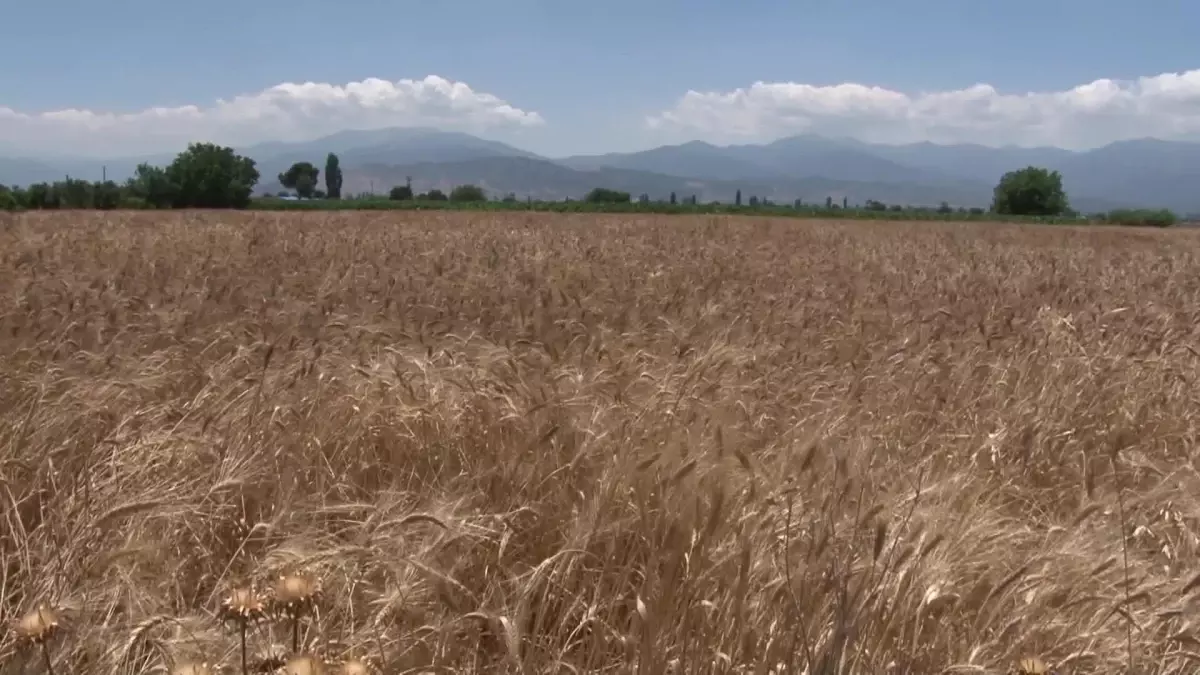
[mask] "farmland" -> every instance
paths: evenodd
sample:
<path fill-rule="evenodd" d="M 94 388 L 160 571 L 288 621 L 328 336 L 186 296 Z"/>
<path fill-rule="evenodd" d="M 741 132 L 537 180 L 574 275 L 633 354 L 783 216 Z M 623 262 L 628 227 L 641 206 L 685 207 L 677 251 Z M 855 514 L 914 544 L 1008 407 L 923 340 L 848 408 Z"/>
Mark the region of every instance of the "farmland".
<path fill-rule="evenodd" d="M 240 672 L 243 629 L 249 670 L 262 670 L 294 650 L 334 663 L 363 658 L 384 672 L 767 672 L 936 672 L 958 663 L 1002 673 L 1024 657 L 1038 657 L 1066 672 L 1195 672 L 1194 586 L 1200 585 L 1200 477 L 1195 470 L 1200 350 L 1200 233 L 962 223 L 835 221 L 688 215 L 386 212 L 28 212 L 0 224 L 0 618 L 7 626 L 44 602 L 63 627 L 39 646 L 28 621 L 0 636 L 0 663 L 36 669 L 48 657 L 58 673 L 132 673 L 202 661 Z M 320 580 L 312 611 L 295 619 L 221 625 L 222 602 L 239 586 L 269 591 L 282 574 Z"/>

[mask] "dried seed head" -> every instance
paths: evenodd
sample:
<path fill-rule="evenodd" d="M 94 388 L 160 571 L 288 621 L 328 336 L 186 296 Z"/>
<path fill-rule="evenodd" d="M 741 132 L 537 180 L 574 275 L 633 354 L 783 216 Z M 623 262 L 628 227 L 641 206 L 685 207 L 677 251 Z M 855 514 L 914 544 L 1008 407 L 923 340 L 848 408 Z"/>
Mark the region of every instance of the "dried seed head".
<path fill-rule="evenodd" d="M 283 669 L 284 675 L 323 675 L 324 671 L 324 666 L 319 660 L 311 656 L 305 655 L 299 655 L 288 660 Z"/>
<path fill-rule="evenodd" d="M 339 675 L 370 675 L 373 671 L 365 660 L 351 659 L 343 662 L 338 669 Z"/>
<path fill-rule="evenodd" d="M 1020 660 L 1018 664 L 1017 671 L 1018 675 L 1047 675 L 1050 671 L 1046 663 L 1039 658 L 1035 657 L 1028 657 Z"/>
<path fill-rule="evenodd" d="M 287 652 L 286 648 L 278 644 L 271 644 L 257 653 L 250 667 L 251 671 L 257 673 L 274 673 L 284 667 L 287 662 Z"/>
<path fill-rule="evenodd" d="M 232 590 L 227 598 L 221 603 L 221 619 L 226 622 L 243 624 L 261 620 L 265 615 L 265 603 L 261 596 L 251 587 L 237 587 Z"/>
<path fill-rule="evenodd" d="M 52 640 L 61 628 L 59 613 L 54 609 L 46 605 L 42 604 L 18 620 L 13 628 L 19 640 L 35 644 L 41 644 Z"/>
<path fill-rule="evenodd" d="M 276 611 L 291 618 L 297 618 L 310 612 L 321 591 L 319 582 L 316 578 L 309 575 L 299 573 L 281 576 L 276 583 L 274 590 L 273 604 Z"/>
<path fill-rule="evenodd" d="M 208 663 L 184 662 L 175 666 L 171 671 L 171 675 L 213 675 L 214 671 Z"/>

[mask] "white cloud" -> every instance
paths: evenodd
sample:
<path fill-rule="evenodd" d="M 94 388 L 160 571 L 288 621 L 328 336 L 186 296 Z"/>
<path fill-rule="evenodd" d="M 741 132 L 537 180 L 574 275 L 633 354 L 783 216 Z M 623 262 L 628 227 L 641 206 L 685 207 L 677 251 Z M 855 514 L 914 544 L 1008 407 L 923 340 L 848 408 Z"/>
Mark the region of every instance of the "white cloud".
<path fill-rule="evenodd" d="M 253 94 L 242 95 L 207 106 L 159 107 L 120 113 L 73 109 L 31 113 L 0 107 L 0 146 L 34 154 L 128 155 L 177 150 L 190 141 L 211 141 L 240 146 L 266 140 L 305 140 L 342 130 L 425 125 L 473 131 L 502 126 L 535 126 L 545 123 L 538 113 L 518 109 L 492 94 L 476 91 L 466 84 L 431 75 L 421 80 L 388 81 L 373 78 L 341 85 L 318 83 L 284 83 Z"/>
<path fill-rule="evenodd" d="M 963 89 L 912 94 L 853 83 L 828 86 L 761 82 L 729 92 L 688 92 L 670 109 L 647 119 L 649 127 L 674 136 L 702 137 L 712 141 L 758 140 L 798 133 L 847 136 L 874 142 L 897 143 L 929 140 L 942 143 L 969 142 L 991 145 L 1051 145 L 1070 148 L 1094 147 L 1118 140 L 1143 137 L 1200 139 L 1200 69 L 1179 73 L 1168 73 L 1125 81 L 1102 79 L 1058 92 L 1003 93 L 984 83 Z"/>

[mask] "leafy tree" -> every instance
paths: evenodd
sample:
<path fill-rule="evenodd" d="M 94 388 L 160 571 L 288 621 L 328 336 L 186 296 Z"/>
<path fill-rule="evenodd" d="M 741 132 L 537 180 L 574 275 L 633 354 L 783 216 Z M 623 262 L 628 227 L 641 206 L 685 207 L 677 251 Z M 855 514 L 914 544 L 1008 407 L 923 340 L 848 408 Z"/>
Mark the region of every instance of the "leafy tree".
<path fill-rule="evenodd" d="M 737 189 L 735 196 L 735 206 L 742 206 L 742 193 L 740 189 Z"/>
<path fill-rule="evenodd" d="M 486 202 L 487 198 L 486 194 L 482 188 L 472 185 L 462 185 L 454 187 L 449 196 L 449 200 L 455 202 Z"/>
<path fill-rule="evenodd" d="M 872 199 L 868 199 L 864 206 L 865 210 L 872 211 L 887 211 L 887 205 L 879 201 Z"/>
<path fill-rule="evenodd" d="M 588 203 L 605 204 L 628 203 L 632 201 L 630 193 L 613 190 L 605 188 L 593 188 L 583 200 Z"/>
<path fill-rule="evenodd" d="M 122 190 L 114 181 L 108 180 L 107 181 L 95 183 L 92 187 L 92 202 L 95 208 L 105 210 L 110 210 L 118 208 L 122 205 Z"/>
<path fill-rule="evenodd" d="M 9 211 L 18 209 L 21 205 L 13 191 L 6 186 L 0 185 L 0 211 Z"/>
<path fill-rule="evenodd" d="M 395 201 L 403 201 L 412 200 L 414 196 L 412 189 L 410 185 L 405 185 L 401 186 L 394 186 L 389 192 L 389 199 Z"/>
<path fill-rule="evenodd" d="M 60 205 L 65 208 L 74 209 L 88 209 L 93 208 L 92 184 L 87 181 L 68 177 L 64 180 L 56 182 L 53 187 L 55 192 L 59 195 Z"/>
<path fill-rule="evenodd" d="M 677 196 L 675 192 L 671 192 L 669 198 L 669 202 L 672 206 L 677 204 Z"/>
<path fill-rule="evenodd" d="M 831 209 L 833 205 L 833 201 L 831 196 L 827 196 L 825 204 L 825 208 L 827 209 Z"/>
<path fill-rule="evenodd" d="M 948 214 L 953 212 L 953 210 L 947 202 L 943 201 L 938 207 L 937 212 L 941 214 Z"/>
<path fill-rule="evenodd" d="M 341 199 L 342 180 L 343 180 L 339 159 L 335 153 L 329 153 L 326 160 L 325 169 L 325 177 L 326 193 L 329 199 Z"/>
<path fill-rule="evenodd" d="M 61 207 L 61 197 L 51 184 L 44 183 L 31 184 L 27 191 L 27 207 L 33 209 L 56 209 Z"/>
<path fill-rule="evenodd" d="M 440 190 L 435 188 L 420 196 L 417 198 L 426 201 L 447 201 L 448 197 Z"/>
<path fill-rule="evenodd" d="M 165 169 L 142 163 L 136 168 L 135 175 L 126 182 L 126 191 L 133 197 L 149 207 L 164 209 L 174 206 L 179 193 L 179 186 L 172 182 Z"/>
<path fill-rule="evenodd" d="M 1108 223 L 1129 226 L 1154 227 L 1169 227 L 1175 224 L 1178 219 L 1175 213 L 1166 209 L 1155 210 L 1149 209 L 1119 209 L 1110 212 L 1104 216 L 1104 221 Z"/>
<path fill-rule="evenodd" d="M 319 171 L 311 162 L 296 162 L 286 172 L 279 174 L 278 181 L 286 188 L 295 190 L 298 196 L 311 199 L 318 183 Z"/>
<path fill-rule="evenodd" d="M 749 206 L 752 208 L 757 208 L 759 205 L 759 198 L 752 195 L 749 200 Z M 739 202 L 740 205 L 740 199 Z"/>
<path fill-rule="evenodd" d="M 236 154 L 233 149 L 209 143 L 193 143 L 166 168 L 165 173 L 169 182 L 178 189 L 172 204 L 177 208 L 244 208 L 249 206 L 252 191 L 260 176 L 253 160 Z"/>
<path fill-rule="evenodd" d="M 1069 210 L 1068 199 L 1063 187 L 1061 174 L 1057 171 L 1052 171 L 1042 168 L 1030 166 L 1023 169 L 1007 172 L 1000 180 L 994 191 L 992 210 L 997 213 L 1008 215 L 1043 216 L 1058 216 Z"/>

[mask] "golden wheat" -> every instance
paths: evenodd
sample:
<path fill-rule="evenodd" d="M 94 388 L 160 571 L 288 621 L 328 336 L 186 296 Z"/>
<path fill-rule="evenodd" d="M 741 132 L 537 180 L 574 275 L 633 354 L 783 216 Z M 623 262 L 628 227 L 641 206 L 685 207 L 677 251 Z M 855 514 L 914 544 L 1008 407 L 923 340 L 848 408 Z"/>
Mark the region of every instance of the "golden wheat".
<path fill-rule="evenodd" d="M 0 674 L 51 663 L 62 673 L 366 671 L 429 672 L 935 673 L 1020 671 L 1194 673 L 1196 577 L 1200 553 L 1200 475 L 1196 470 L 1200 368 L 1200 236 L 1196 233 L 959 224 L 834 222 L 696 217 L 417 213 L 255 214 L 29 213 L 0 227 L 0 614 Z M 52 624 L 24 610 L 52 600 L 71 606 L 70 630 L 33 646 Z M 281 611 L 285 626 L 253 620 Z"/>

